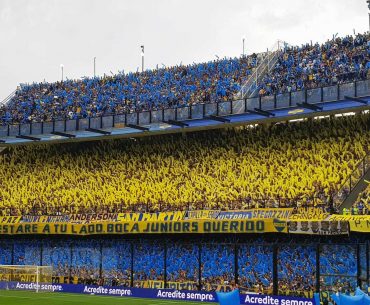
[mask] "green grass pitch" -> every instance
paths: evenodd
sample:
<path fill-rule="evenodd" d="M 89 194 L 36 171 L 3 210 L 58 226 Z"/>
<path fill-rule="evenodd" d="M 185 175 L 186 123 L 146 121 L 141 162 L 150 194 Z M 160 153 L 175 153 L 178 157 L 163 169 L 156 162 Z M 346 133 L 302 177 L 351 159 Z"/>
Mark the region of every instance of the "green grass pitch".
<path fill-rule="evenodd" d="M 180 301 L 171 301 L 159 299 L 152 299 L 132 298 L 124 297 L 124 298 L 109 296 L 86 295 L 67 293 L 58 293 L 46 292 L 39 293 L 27 291 L 0 290 L 0 305 L 11 305 L 76 305 L 84 304 L 103 305 L 131 305 L 135 304 L 146 305 L 187 305 L 214 304 L 214 303 Z"/>

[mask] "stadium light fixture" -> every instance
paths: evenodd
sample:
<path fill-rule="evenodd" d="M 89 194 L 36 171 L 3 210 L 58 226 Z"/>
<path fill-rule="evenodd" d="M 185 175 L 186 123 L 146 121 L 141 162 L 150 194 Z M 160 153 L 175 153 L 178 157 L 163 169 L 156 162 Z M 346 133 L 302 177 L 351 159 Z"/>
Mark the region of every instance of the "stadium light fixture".
<path fill-rule="evenodd" d="M 369 33 L 370 31 L 370 0 L 368 0 L 366 1 L 368 5 L 369 13 L 368 12 L 369 16 Z"/>
<path fill-rule="evenodd" d="M 144 72 L 144 45 L 141 45 L 141 50 L 142 64 L 142 72 Z"/>
<path fill-rule="evenodd" d="M 243 35 L 242 42 L 242 50 L 243 52 L 242 53 L 244 58 L 245 54 L 245 38 Z"/>
<path fill-rule="evenodd" d="M 93 58 L 94 73 L 94 79 L 96 75 L 96 57 Z"/>
<path fill-rule="evenodd" d="M 62 64 L 60 64 L 61 72 L 61 79 L 63 83 L 64 77 L 64 65 Z"/>

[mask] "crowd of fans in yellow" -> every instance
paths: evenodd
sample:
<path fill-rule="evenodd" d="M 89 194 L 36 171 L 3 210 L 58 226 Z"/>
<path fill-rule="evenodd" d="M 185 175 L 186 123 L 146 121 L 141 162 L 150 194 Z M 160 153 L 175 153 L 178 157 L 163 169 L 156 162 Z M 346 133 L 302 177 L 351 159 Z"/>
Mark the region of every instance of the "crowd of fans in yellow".
<path fill-rule="evenodd" d="M 0 159 L 0 210 L 2 214 L 21 214 L 28 213 L 45 214 L 87 212 L 118 212 L 147 210 L 148 211 L 211 208 L 234 208 L 271 207 L 301 205 L 327 205 L 330 197 L 341 185 L 370 147 L 370 114 L 266 126 L 248 127 L 223 131 L 210 131 L 182 136 L 176 135 L 151 137 L 134 140 L 120 140 L 85 143 L 31 146 L 10 148 Z"/>

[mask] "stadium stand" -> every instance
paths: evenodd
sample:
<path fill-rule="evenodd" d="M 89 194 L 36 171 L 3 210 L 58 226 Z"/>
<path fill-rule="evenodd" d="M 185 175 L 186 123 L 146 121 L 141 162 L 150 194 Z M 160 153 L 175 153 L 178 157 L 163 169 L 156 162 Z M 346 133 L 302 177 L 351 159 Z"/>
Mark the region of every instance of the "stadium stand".
<path fill-rule="evenodd" d="M 186 285 L 178 289 L 200 288 L 206 291 L 227 290 L 235 283 L 236 277 L 242 291 L 251 291 L 268 294 L 272 294 L 273 276 L 273 248 L 277 246 L 277 270 L 279 294 L 307 296 L 313 293 L 316 283 L 316 254 L 317 244 L 312 240 L 295 239 L 279 240 L 274 237 L 274 243 L 266 243 L 268 239 L 248 237 L 249 241 L 243 240 L 239 243 L 233 242 L 231 237 L 212 239 L 197 242 L 193 240 L 187 241 L 172 241 L 155 238 L 150 240 L 142 239 L 132 241 L 121 239 L 104 240 L 98 237 L 87 240 L 68 238 L 40 241 L 36 239 L 27 240 L 20 238 L 0 244 L 1 258 L 4 263 L 15 262 L 20 265 L 37 265 L 41 263 L 53 266 L 54 282 L 94 284 L 103 284 L 117 286 L 149 287 L 153 284 L 163 288 L 165 273 L 167 285 L 182 283 Z M 357 287 L 357 260 L 356 247 L 352 244 L 344 244 L 329 238 L 320 247 L 320 277 L 323 290 L 348 289 L 352 291 Z M 366 273 L 366 254 L 361 259 Z M 201 284 L 199 287 L 199 272 L 201 272 Z M 201 260 L 199 266 L 198 256 Z"/>
<path fill-rule="evenodd" d="M 125 140 L 111 140 L 102 142 L 10 147 L 0 155 L 0 215 L 58 215 L 129 212 L 145 212 L 199 210 L 240 210 L 253 208 L 318 207 L 330 213 L 335 212 L 332 198 L 370 149 L 370 114 L 358 113 L 354 116 L 334 116 L 327 118 L 193 133 Z M 53 267 L 53 282 L 145 288 L 167 288 L 211 291 L 230 290 L 236 283 L 242 292 L 273 293 L 311 297 L 319 285 L 322 291 L 354 290 L 361 280 L 369 282 L 369 240 L 362 230 L 350 232 L 347 226 L 340 237 L 334 236 L 338 231 L 313 232 L 313 221 L 309 235 L 308 219 L 298 219 L 293 222 L 308 225 L 299 232 L 288 231 L 287 219 L 269 219 L 274 231 L 260 230 L 258 238 L 253 230 L 237 234 L 200 234 L 196 237 L 185 232 L 181 237 L 162 234 L 127 236 L 121 232 L 115 237 L 106 230 L 106 236 L 46 236 L 8 236 L 0 238 L 0 264 L 17 265 L 47 265 Z M 232 98 L 258 62 L 257 55 L 235 59 L 228 59 L 196 65 L 176 67 L 109 77 L 22 86 L 8 105 L 0 110 L 1 122 L 5 124 L 43 121 L 55 119 L 102 116 L 106 114 L 185 106 L 200 102 L 224 101 Z M 273 70 L 256 89 L 260 96 L 275 94 L 369 78 L 369 34 L 359 35 L 325 43 L 285 49 Z M 356 204 L 348 213 L 363 215 L 369 212 L 370 192 L 370 186 L 359 196 Z M 286 229 L 287 236 L 281 237 L 279 229 Z M 246 224 L 251 219 L 241 218 Z M 338 220 L 330 223 L 338 226 Z"/>
<path fill-rule="evenodd" d="M 67 240 L 63 241 L 59 240 L 48 240 L 42 242 L 43 254 L 42 258 L 44 265 L 53 266 L 53 276 L 70 276 L 70 267 L 72 258 L 72 254 L 70 250 L 71 242 Z"/>
<path fill-rule="evenodd" d="M 240 245 L 239 252 L 238 264 L 239 274 L 239 282 L 241 287 L 245 287 L 245 289 L 255 291 L 260 293 L 269 292 L 271 293 L 272 277 L 273 262 L 272 261 L 272 246 L 256 245 Z"/>
<path fill-rule="evenodd" d="M 361 215 L 368 214 L 368 213 L 370 209 L 370 183 L 367 188 L 362 192 L 359 195 L 355 203 L 350 210 L 344 210 L 343 212 L 344 214 L 349 213 L 353 215 Z"/>
<path fill-rule="evenodd" d="M 12 262 L 12 245 L 9 243 L 2 241 L 0 241 L 0 264 L 3 265 L 10 265 Z"/>
<path fill-rule="evenodd" d="M 234 249 L 232 245 L 224 245 L 206 244 L 202 246 L 202 279 L 203 289 L 210 290 L 216 290 L 217 285 L 228 285 L 235 281 L 234 276 L 235 271 L 234 268 L 234 258 L 235 254 Z"/>
<path fill-rule="evenodd" d="M 357 264 L 355 258 L 355 246 L 351 245 L 322 245 L 322 250 L 320 262 L 320 273 L 321 275 L 323 288 L 328 287 L 332 290 L 338 290 L 342 289 L 350 291 L 357 285 L 356 272 L 357 274 Z"/>
<path fill-rule="evenodd" d="M 172 67 L 127 74 L 121 73 L 117 75 L 66 81 L 54 83 L 42 83 L 27 85 L 21 85 L 8 103 L 0 108 L 0 123 L 5 124 L 35 122 L 92 117 L 97 117 L 106 115 L 187 106 L 198 103 L 206 103 L 233 99 L 263 56 L 262 53 L 239 58 L 225 59 L 198 64 Z M 317 44 L 313 45 L 309 44 L 298 47 L 286 47 L 281 53 L 276 64 L 254 88 L 260 96 L 290 92 L 369 78 L 370 61 L 369 56 L 370 44 L 369 33 L 330 40 L 321 45 Z"/>
<path fill-rule="evenodd" d="M 140 240 L 140 241 L 134 245 L 134 277 L 134 286 L 141 287 L 140 283 L 143 281 L 152 280 L 156 280 L 163 281 L 164 277 L 164 248 L 162 244 L 152 242 L 144 240 Z"/>
<path fill-rule="evenodd" d="M 93 239 L 89 240 L 79 241 L 72 244 L 73 250 L 71 258 L 71 276 L 76 276 L 80 278 L 84 283 L 91 284 L 96 281 L 99 277 L 99 273 L 101 257 L 100 244 L 97 240 Z"/>
<path fill-rule="evenodd" d="M 0 109 L 1 123 L 20 123 L 33 122 L 91 117 L 129 112 L 187 106 L 196 103 L 222 101 L 230 100 L 234 94 L 239 91 L 241 85 L 246 79 L 258 62 L 256 53 L 252 56 L 230 59 L 225 59 L 199 64 L 166 68 L 137 73 L 121 74 L 110 77 L 86 79 L 76 81 L 70 80 L 51 84 L 43 83 L 20 86 L 15 95 L 6 106 Z"/>
<path fill-rule="evenodd" d="M 294 291 L 298 294 L 304 295 L 303 291 L 312 291 L 315 289 L 316 255 L 316 248 L 311 244 L 306 245 L 292 245 L 282 246 L 279 250 L 278 273 L 279 271 L 279 289 L 283 295 L 286 290 Z"/>
<path fill-rule="evenodd" d="M 130 286 L 131 276 L 131 262 L 130 264 L 131 256 L 130 254 L 131 250 L 131 244 L 121 240 L 117 241 L 106 242 L 104 247 L 102 249 L 102 268 L 103 272 L 102 275 L 105 280 L 106 284 L 114 286 Z"/>
<path fill-rule="evenodd" d="M 330 206 L 330 197 L 343 182 L 366 153 L 369 147 L 369 114 L 353 117 L 333 118 L 329 120 L 317 120 L 225 131 L 212 131 L 188 135 L 186 139 L 173 136 L 145 138 L 134 141 L 115 141 L 96 143 L 13 148 L 1 157 L 0 171 L 2 191 L 0 201 L 1 213 L 17 215 L 33 214 L 37 215 L 96 212 L 180 210 L 208 208 L 229 209 L 261 207 Z"/>
<path fill-rule="evenodd" d="M 365 34 L 358 34 L 354 37 L 350 36 L 333 40 L 329 40 L 325 43 L 321 45 L 317 44 L 307 44 L 300 47 L 294 47 L 286 48 L 280 56 L 277 63 L 270 73 L 267 73 L 256 89 L 261 96 L 273 94 L 277 94 L 338 84 L 358 80 L 370 78 L 370 62 L 369 58 L 370 44 L 370 33 Z"/>
<path fill-rule="evenodd" d="M 170 282 L 186 282 L 197 283 L 199 276 L 198 272 L 199 262 L 199 249 L 196 245 L 192 244 L 187 244 L 180 242 L 176 242 L 169 245 L 167 255 L 167 280 Z M 192 288 L 197 288 L 193 286 Z"/>

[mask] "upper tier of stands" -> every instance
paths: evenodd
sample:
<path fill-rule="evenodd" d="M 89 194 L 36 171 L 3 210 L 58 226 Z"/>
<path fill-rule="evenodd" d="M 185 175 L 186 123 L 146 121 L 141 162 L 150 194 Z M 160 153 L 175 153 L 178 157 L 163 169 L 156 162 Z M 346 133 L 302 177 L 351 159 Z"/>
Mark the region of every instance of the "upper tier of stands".
<path fill-rule="evenodd" d="M 258 92 L 261 96 L 273 94 L 279 94 L 306 89 L 310 89 L 370 78 L 370 33 L 365 34 L 359 34 L 355 37 L 349 36 L 328 41 L 322 45 L 316 44 L 315 45 L 307 44 L 300 47 L 294 47 L 286 49 L 281 54 L 275 67 L 266 75 L 258 86 Z"/>
<path fill-rule="evenodd" d="M 140 73 L 119 74 L 114 76 L 99 78 L 86 78 L 78 81 L 70 80 L 54 83 L 43 83 L 21 86 L 7 106 L 0 110 L 0 115 L 2 123 L 19 123 L 49 121 L 53 119 L 59 120 L 68 118 L 72 119 L 90 117 L 129 112 L 187 106 L 197 103 L 206 102 L 226 101 L 231 99 L 234 94 L 240 90 L 240 84 L 244 82 L 257 62 L 257 54 L 248 57 L 225 59 L 205 63 L 150 70 Z"/>
<path fill-rule="evenodd" d="M 143 209 L 148 211 L 198 209 L 234 209 L 258 207 L 271 207 L 305 205 L 311 206 L 318 205 L 330 207 L 330 198 L 338 190 L 370 148 L 370 114 L 266 126 L 248 127 L 224 131 L 212 131 L 189 134 L 184 138 L 177 135 L 158 137 L 147 137 L 136 140 L 121 140 L 79 144 L 26 146 L 11 148 L 0 159 L 0 213 L 23 215 L 29 213 L 45 214 L 108 211 L 133 211 Z"/>
<path fill-rule="evenodd" d="M 151 70 L 140 73 L 119 74 L 111 77 L 95 78 L 87 78 L 80 80 L 70 80 L 54 83 L 43 83 L 20 86 L 8 104 L 0 108 L 0 123 L 5 124 L 34 122 L 92 117 L 129 112 L 187 106 L 199 103 L 205 103 L 229 100 L 234 97 L 258 63 L 259 56 L 254 54 L 250 56 L 231 59 L 224 59 L 205 63 Z M 256 86 L 255 91 L 261 95 L 276 94 L 369 78 L 370 62 L 369 58 L 370 46 L 369 34 L 359 34 L 354 37 L 349 36 L 329 41 L 321 45 L 305 45 L 301 47 L 287 48 L 281 53 L 277 63 L 270 73 Z"/>

